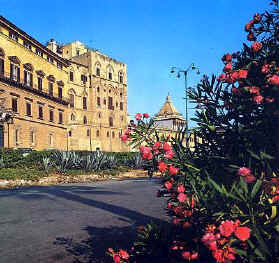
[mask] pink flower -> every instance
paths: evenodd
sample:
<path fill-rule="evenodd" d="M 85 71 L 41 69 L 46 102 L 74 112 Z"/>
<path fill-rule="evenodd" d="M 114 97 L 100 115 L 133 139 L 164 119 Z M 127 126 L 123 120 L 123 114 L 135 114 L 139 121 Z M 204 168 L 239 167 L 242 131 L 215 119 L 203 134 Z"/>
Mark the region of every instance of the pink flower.
<path fill-rule="evenodd" d="M 245 167 L 241 167 L 242 168 L 239 168 L 237 173 L 239 173 L 237 174 L 244 177 L 250 175 L 251 175 L 251 170 L 249 168 Z"/>
<path fill-rule="evenodd" d="M 177 191 L 179 193 L 184 193 L 185 191 L 185 187 L 184 186 L 180 184 L 179 186 L 178 184 Z"/>
<path fill-rule="evenodd" d="M 144 113 L 143 116 L 143 118 L 149 118 L 150 117 L 148 113 Z"/>
<path fill-rule="evenodd" d="M 252 20 L 247 24 L 245 26 L 245 30 L 246 32 L 250 32 L 254 24 L 254 20 Z"/>
<path fill-rule="evenodd" d="M 137 113 L 136 116 L 136 120 L 141 120 L 142 116 L 142 114 L 141 113 Z"/>
<path fill-rule="evenodd" d="M 122 259 L 128 260 L 130 256 L 128 255 L 130 254 L 126 253 L 128 252 L 122 249 L 120 249 L 119 254 Z"/>
<path fill-rule="evenodd" d="M 227 62 L 232 62 L 232 55 L 231 55 L 228 53 L 226 54 L 222 57 L 222 61 L 226 62 L 229 63 Z"/>
<path fill-rule="evenodd" d="M 220 75 L 219 76 L 217 79 L 219 81 L 225 81 L 226 79 L 226 74 L 223 73 Z"/>
<path fill-rule="evenodd" d="M 170 181 L 166 181 L 168 182 L 165 182 L 164 186 L 166 187 L 168 191 L 172 188 L 172 183 Z"/>
<path fill-rule="evenodd" d="M 121 138 L 122 141 L 125 142 L 126 142 L 128 138 L 127 135 L 122 135 Z"/>
<path fill-rule="evenodd" d="M 262 48 L 262 43 L 260 42 L 256 42 L 254 43 L 253 43 L 251 47 L 254 52 L 257 52 L 261 50 Z"/>
<path fill-rule="evenodd" d="M 165 172 L 166 172 L 168 167 L 166 163 L 162 162 L 159 162 L 158 168 L 160 172 L 164 173 Z"/>
<path fill-rule="evenodd" d="M 257 104 L 258 104 L 262 103 L 264 98 L 262 97 L 264 96 L 258 95 L 254 97 L 253 96 L 253 101 Z"/>
<path fill-rule="evenodd" d="M 264 64 L 266 65 L 263 65 L 261 72 L 262 70 L 262 73 L 267 74 L 270 72 L 270 65 L 268 64 Z"/>
<path fill-rule="evenodd" d="M 234 222 L 230 220 L 227 220 L 223 222 L 222 223 L 219 227 L 219 230 L 222 235 L 226 237 L 232 236 L 231 235 L 234 231 Z"/>
<path fill-rule="evenodd" d="M 242 241 L 245 241 L 250 238 L 250 234 L 251 230 L 247 227 L 237 227 L 235 231 L 235 236 Z"/>
<path fill-rule="evenodd" d="M 213 242 L 217 240 L 216 236 L 212 233 L 206 233 L 202 238 L 202 243 L 203 241 L 204 245 L 208 246 L 211 242 Z"/>
<path fill-rule="evenodd" d="M 140 149 L 141 154 L 143 159 L 151 160 L 153 157 L 152 153 L 150 148 L 145 146 L 141 146 Z"/>
<path fill-rule="evenodd" d="M 274 75 L 268 79 L 268 83 L 272 84 L 273 85 L 279 85 L 279 76 L 278 75 Z"/>
<path fill-rule="evenodd" d="M 172 159 L 174 155 L 172 150 L 170 150 L 166 152 L 164 156 L 164 157 L 168 159 Z"/>
<path fill-rule="evenodd" d="M 271 98 L 267 97 L 266 99 L 265 97 L 265 101 L 268 103 L 272 103 L 276 100 L 273 98 Z"/>
<path fill-rule="evenodd" d="M 163 146 L 163 150 L 166 152 L 171 151 L 172 150 L 170 145 L 166 142 L 164 142 Z"/>
<path fill-rule="evenodd" d="M 182 203 L 186 202 L 187 198 L 188 199 L 186 194 L 182 193 L 179 193 L 178 198 L 177 196 L 178 201 Z"/>
<path fill-rule="evenodd" d="M 181 219 L 175 218 L 173 218 L 173 221 L 172 221 L 174 225 L 179 225 L 181 223 Z"/>

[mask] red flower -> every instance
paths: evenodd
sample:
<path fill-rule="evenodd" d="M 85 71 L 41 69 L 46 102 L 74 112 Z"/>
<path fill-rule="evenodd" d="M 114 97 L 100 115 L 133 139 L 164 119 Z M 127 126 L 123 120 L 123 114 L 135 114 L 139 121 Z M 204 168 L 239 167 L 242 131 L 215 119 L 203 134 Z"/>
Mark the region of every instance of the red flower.
<path fill-rule="evenodd" d="M 164 184 L 168 191 L 172 188 L 172 183 L 170 181 L 166 181 L 168 182 L 164 182 L 166 183 Z"/>
<path fill-rule="evenodd" d="M 272 197 L 272 202 L 274 203 L 278 201 L 279 201 L 279 195 L 276 195 Z"/>
<path fill-rule="evenodd" d="M 184 193 L 185 191 L 185 187 L 184 186 L 180 184 L 179 186 L 178 184 L 177 191 L 179 193 Z"/>
<path fill-rule="evenodd" d="M 198 252 L 196 252 L 192 254 L 191 257 L 192 260 L 196 260 L 198 257 Z"/>
<path fill-rule="evenodd" d="M 247 36 L 247 40 L 250 41 L 256 41 L 256 37 L 254 36 L 253 32 L 250 32 Z"/>
<path fill-rule="evenodd" d="M 181 221 L 181 219 L 175 218 L 173 218 L 173 221 L 172 221 L 174 225 L 179 225 Z"/>
<path fill-rule="evenodd" d="M 150 117 L 148 113 L 144 113 L 143 116 L 143 118 L 149 118 Z"/>
<path fill-rule="evenodd" d="M 239 96 L 241 95 L 241 91 L 237 88 L 233 87 L 232 89 L 232 93 L 236 95 L 240 95 Z"/>
<path fill-rule="evenodd" d="M 227 74 L 223 73 L 216 79 L 219 81 L 225 81 L 226 79 L 226 75 Z"/>
<path fill-rule="evenodd" d="M 143 159 L 151 160 L 153 157 L 151 150 L 149 147 L 141 146 L 140 149 L 141 154 Z"/>
<path fill-rule="evenodd" d="M 247 227 L 237 227 L 234 233 L 235 233 L 235 236 L 242 241 L 245 241 L 250 238 L 250 234 L 251 230 Z"/>
<path fill-rule="evenodd" d="M 245 177 L 246 176 L 251 175 L 251 170 L 249 168 L 245 167 L 242 167 L 238 169 L 238 175 Z"/>
<path fill-rule="evenodd" d="M 262 43 L 260 42 L 257 42 L 253 43 L 251 47 L 254 52 L 257 52 L 262 49 Z"/>
<path fill-rule="evenodd" d="M 250 32 L 254 24 L 254 20 L 252 20 L 247 24 L 245 26 L 245 30 L 246 32 Z"/>
<path fill-rule="evenodd" d="M 170 174 L 172 175 L 176 175 L 178 173 L 179 169 L 172 166 L 170 166 L 169 169 Z"/>
<path fill-rule="evenodd" d="M 121 263 L 121 260 L 118 254 L 115 254 L 113 257 L 114 263 Z"/>
<path fill-rule="evenodd" d="M 188 199 L 186 194 L 182 193 L 179 193 L 178 197 L 177 198 L 179 202 L 183 203 Z"/>
<path fill-rule="evenodd" d="M 137 113 L 136 116 L 136 120 L 141 120 L 142 116 L 142 114 L 141 113 Z"/>
<path fill-rule="evenodd" d="M 212 252 L 213 256 L 217 261 L 218 262 L 225 262 L 224 251 L 221 249 L 217 249 Z"/>
<path fill-rule="evenodd" d="M 248 71 L 246 70 L 239 70 L 238 73 L 238 78 L 241 79 L 246 79 L 248 74 Z"/>
<path fill-rule="evenodd" d="M 153 150 L 159 149 L 161 145 L 161 143 L 162 142 L 159 141 L 155 142 L 153 146 Z"/>
<path fill-rule="evenodd" d="M 121 138 L 122 141 L 125 142 L 126 142 L 128 138 L 127 135 L 122 135 Z"/>
<path fill-rule="evenodd" d="M 126 135 L 130 135 L 131 134 L 131 130 L 129 129 L 125 131 L 124 134 Z"/>
<path fill-rule="evenodd" d="M 228 72 L 232 71 L 232 63 L 227 63 L 224 68 L 223 70 L 224 72 Z"/>
<path fill-rule="evenodd" d="M 258 104 L 262 103 L 264 98 L 262 97 L 264 96 L 258 95 L 254 97 L 253 96 L 253 101 L 257 104 Z"/>
<path fill-rule="evenodd" d="M 260 88 L 255 86 L 249 86 L 251 87 L 247 87 L 250 92 L 250 93 L 260 95 Z"/>
<path fill-rule="evenodd" d="M 185 251 L 181 253 L 182 257 L 186 260 L 191 260 L 191 253 L 189 251 Z"/>
<path fill-rule="evenodd" d="M 202 238 L 202 243 L 203 241 L 204 245 L 209 246 L 210 243 L 216 241 L 216 236 L 212 233 L 206 233 Z"/>
<path fill-rule="evenodd" d="M 227 220 L 223 222 L 222 223 L 219 227 L 219 230 L 222 235 L 226 237 L 229 237 L 234 231 L 234 222 L 229 220 Z"/>
<path fill-rule="evenodd" d="M 126 253 L 128 252 L 122 249 L 120 249 L 119 254 L 122 259 L 128 260 L 130 256 L 128 255 L 130 254 Z"/>
<path fill-rule="evenodd" d="M 163 147 L 164 151 L 167 152 L 172 150 L 170 145 L 166 142 L 164 142 Z"/>
<path fill-rule="evenodd" d="M 270 65 L 268 64 L 266 64 L 262 66 L 262 73 L 267 74 L 270 72 Z"/>
<path fill-rule="evenodd" d="M 160 172 L 164 173 L 165 172 L 166 172 L 168 167 L 166 163 L 162 162 L 159 162 L 158 168 Z"/>
<path fill-rule="evenodd" d="M 183 228 L 189 228 L 191 225 L 192 224 L 188 222 L 184 222 L 183 224 Z"/>
<path fill-rule="evenodd" d="M 164 156 L 164 157 L 168 159 L 172 159 L 174 154 L 173 154 L 172 150 L 170 150 L 166 152 Z"/>
<path fill-rule="evenodd" d="M 266 99 L 265 97 L 265 101 L 268 103 L 272 103 L 276 100 L 273 98 L 271 98 L 267 97 Z"/>
<path fill-rule="evenodd" d="M 279 76 L 278 75 L 274 75 L 268 79 L 268 83 L 272 84 L 273 85 L 279 85 Z"/>
<path fill-rule="evenodd" d="M 159 150 L 154 150 L 154 155 L 157 155 L 161 152 Z"/>
<path fill-rule="evenodd" d="M 260 23 L 262 18 L 260 14 L 256 13 L 253 18 L 254 18 L 254 23 L 256 24 Z"/>
<path fill-rule="evenodd" d="M 248 175 L 248 176 L 243 177 L 244 181 L 248 183 L 254 182 L 256 179 L 256 177 L 252 175 Z"/>
<path fill-rule="evenodd" d="M 222 58 L 222 61 L 227 62 L 227 63 L 232 62 L 232 55 L 231 55 L 229 53 L 225 54 Z"/>

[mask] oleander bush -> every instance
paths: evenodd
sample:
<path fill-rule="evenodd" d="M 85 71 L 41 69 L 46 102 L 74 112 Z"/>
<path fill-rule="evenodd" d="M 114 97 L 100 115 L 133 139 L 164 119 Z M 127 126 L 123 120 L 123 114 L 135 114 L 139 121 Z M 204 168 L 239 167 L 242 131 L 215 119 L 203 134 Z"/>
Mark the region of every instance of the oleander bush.
<path fill-rule="evenodd" d="M 129 251 L 121 249 L 117 251 L 111 248 L 108 252 L 115 262 L 144 262 L 148 258 L 149 262 L 241 262 L 258 263 L 263 262 L 274 263 L 279 261 L 279 219 L 278 215 L 279 193 L 279 136 L 279 13 L 278 4 L 275 0 L 271 3 L 275 5 L 273 11 L 255 15 L 246 25 L 247 38 L 252 44 L 244 44 L 242 51 L 223 55 L 224 69 L 220 76 L 204 76 L 195 89 L 189 89 L 188 96 L 197 106 L 194 120 L 198 126 L 191 131 L 196 139 L 194 149 L 190 150 L 185 142 L 188 138 L 183 132 L 173 139 L 157 136 L 153 121 L 148 118 L 148 114 L 136 114 L 137 123 L 122 135 L 123 142 L 129 140 L 132 145 L 139 145 L 142 158 L 149 161 L 162 175 L 163 188 L 157 192 L 157 196 L 168 196 L 167 213 L 171 216 L 172 230 L 171 235 L 162 235 L 160 228 L 147 226 L 140 229 L 140 235 Z M 158 243 L 163 249 L 155 249 Z"/>

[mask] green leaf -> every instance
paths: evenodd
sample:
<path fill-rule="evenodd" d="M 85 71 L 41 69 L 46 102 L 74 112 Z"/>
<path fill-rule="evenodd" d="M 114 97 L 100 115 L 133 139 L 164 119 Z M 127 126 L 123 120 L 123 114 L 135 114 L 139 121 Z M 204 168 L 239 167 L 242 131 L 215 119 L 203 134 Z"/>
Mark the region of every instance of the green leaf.
<path fill-rule="evenodd" d="M 243 188 L 246 198 L 248 194 L 248 188 L 247 184 L 241 176 L 240 181 L 240 186 L 242 190 Z"/>
<path fill-rule="evenodd" d="M 261 159 L 265 159 L 272 160 L 274 159 L 274 157 L 270 155 L 263 152 L 261 152 L 260 155 L 261 155 Z"/>
<path fill-rule="evenodd" d="M 223 194 L 223 191 L 221 187 L 213 180 L 209 177 L 208 178 L 209 183 L 211 183 L 214 188 L 219 192 Z"/>
<path fill-rule="evenodd" d="M 262 184 L 262 181 L 261 180 L 257 180 L 257 181 L 253 187 L 251 194 L 251 199 L 252 201 L 258 192 Z"/>
<path fill-rule="evenodd" d="M 250 150 L 248 150 L 246 151 L 250 153 L 250 154 L 254 159 L 261 160 L 259 156 L 254 153 Z"/>

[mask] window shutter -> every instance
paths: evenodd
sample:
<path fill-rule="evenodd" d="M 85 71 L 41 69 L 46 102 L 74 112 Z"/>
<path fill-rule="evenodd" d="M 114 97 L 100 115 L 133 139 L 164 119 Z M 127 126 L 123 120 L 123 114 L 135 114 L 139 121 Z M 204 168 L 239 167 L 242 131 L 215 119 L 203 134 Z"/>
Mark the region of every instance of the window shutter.
<path fill-rule="evenodd" d="M 4 76 L 4 60 L 2 59 L 0 59 L 0 74 L 3 74 Z"/>
<path fill-rule="evenodd" d="M 20 82 L 20 69 L 21 68 L 17 67 L 17 81 Z"/>
<path fill-rule="evenodd" d="M 24 84 L 27 84 L 27 73 L 24 69 Z"/>
<path fill-rule="evenodd" d="M 31 72 L 30 77 L 30 87 L 33 87 L 33 74 Z"/>
<path fill-rule="evenodd" d="M 10 67 L 10 79 L 12 79 L 13 75 L 13 64 L 11 62 Z"/>

